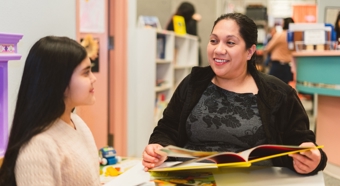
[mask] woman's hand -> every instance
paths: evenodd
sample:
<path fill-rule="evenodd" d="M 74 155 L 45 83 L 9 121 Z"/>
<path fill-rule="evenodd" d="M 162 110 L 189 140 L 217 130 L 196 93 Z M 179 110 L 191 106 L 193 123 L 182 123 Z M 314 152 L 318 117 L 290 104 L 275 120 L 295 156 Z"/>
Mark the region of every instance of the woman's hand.
<path fill-rule="evenodd" d="M 293 159 L 293 164 L 294 168 L 298 173 L 303 174 L 307 174 L 311 172 L 316 169 L 319 164 L 321 160 L 321 154 L 319 150 L 315 148 L 315 149 L 310 150 L 294 154 L 288 155 L 291 156 Z M 315 147 L 314 143 L 310 142 L 306 142 L 299 145 L 302 147 Z"/>
<path fill-rule="evenodd" d="M 158 150 L 164 147 L 158 144 L 150 144 L 146 146 L 143 153 L 143 159 L 142 163 L 144 166 L 144 170 L 147 171 L 150 169 L 160 165 L 161 164 L 167 159 L 167 155 L 164 153 L 162 153 Z"/>

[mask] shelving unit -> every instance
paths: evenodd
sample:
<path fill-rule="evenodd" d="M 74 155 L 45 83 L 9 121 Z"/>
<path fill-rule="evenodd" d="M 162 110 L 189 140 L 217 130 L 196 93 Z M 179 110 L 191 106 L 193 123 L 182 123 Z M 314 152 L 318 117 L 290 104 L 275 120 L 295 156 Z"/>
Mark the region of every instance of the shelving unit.
<path fill-rule="evenodd" d="M 147 144 L 151 133 L 159 120 L 162 116 L 163 111 L 179 83 L 190 73 L 192 67 L 198 65 L 198 40 L 196 36 L 186 35 L 178 35 L 171 31 L 159 30 L 148 28 L 137 28 L 136 33 L 136 62 L 130 72 L 135 75 L 129 80 L 131 95 L 135 95 L 134 101 L 128 109 L 128 111 L 133 118 L 129 118 L 129 125 L 133 127 L 137 132 L 133 142 L 130 144 L 135 144 L 135 151 L 139 154 L 131 154 L 139 157 L 144 148 Z M 164 98 L 164 102 L 159 100 Z"/>
<path fill-rule="evenodd" d="M 8 63 L 13 60 L 20 60 L 21 56 L 18 52 L 17 48 L 18 42 L 22 39 L 23 35 L 22 34 L 4 33 L 0 33 L 0 162 L 4 155 L 7 145 L 9 135 L 10 127 L 10 121 L 8 121 Z"/>

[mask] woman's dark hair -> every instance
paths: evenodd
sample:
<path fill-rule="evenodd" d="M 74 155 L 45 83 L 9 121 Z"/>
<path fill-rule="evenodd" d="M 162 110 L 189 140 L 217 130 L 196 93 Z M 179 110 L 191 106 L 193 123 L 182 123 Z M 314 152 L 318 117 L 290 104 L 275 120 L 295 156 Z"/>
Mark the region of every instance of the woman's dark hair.
<path fill-rule="evenodd" d="M 179 7 L 178 7 L 176 12 L 175 15 L 179 15 L 184 17 L 185 21 L 188 22 L 191 18 L 192 20 L 192 17 L 195 13 L 195 9 L 193 5 L 194 4 L 192 4 L 188 2 L 184 2 L 182 3 L 181 3 Z"/>
<path fill-rule="evenodd" d="M 288 30 L 289 29 L 289 25 L 290 23 L 294 23 L 294 20 L 290 17 L 286 18 L 284 18 L 283 21 L 283 30 Z"/>
<path fill-rule="evenodd" d="M 337 37 L 337 39 L 340 38 L 340 28 L 339 24 L 340 18 L 340 12 L 339 12 L 337 17 L 336 20 L 336 21 L 334 25 L 335 30 Z"/>
<path fill-rule="evenodd" d="M 64 93 L 69 84 L 72 75 L 74 70 L 87 56 L 85 48 L 75 41 L 69 38 L 65 37 L 47 36 L 36 42 L 30 50 L 26 60 L 17 99 L 15 111 L 6 152 L 4 158 L 3 163 L 0 169 L 0 185 L 12 186 L 16 185 L 15 175 L 14 172 L 18 155 L 20 148 L 26 144 L 36 135 L 46 130 L 63 114 L 65 109 L 64 98 Z"/>
<path fill-rule="evenodd" d="M 245 15 L 240 13 L 227 13 L 229 14 L 224 14 L 217 18 L 214 23 L 212 30 L 213 30 L 216 24 L 220 21 L 226 19 L 230 19 L 235 21 L 239 27 L 239 32 L 241 36 L 244 40 L 246 45 L 246 49 L 248 49 L 253 46 L 251 45 L 256 45 L 257 43 L 257 38 L 258 34 L 257 27 L 254 21 Z M 248 62 L 247 68 L 256 67 L 256 53 L 255 51 L 253 55 L 249 61 Z"/>

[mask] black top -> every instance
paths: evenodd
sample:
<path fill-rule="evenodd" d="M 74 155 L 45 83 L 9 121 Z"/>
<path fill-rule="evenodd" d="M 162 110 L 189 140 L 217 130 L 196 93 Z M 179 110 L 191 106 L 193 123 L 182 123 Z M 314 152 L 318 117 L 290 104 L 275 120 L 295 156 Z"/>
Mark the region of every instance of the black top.
<path fill-rule="evenodd" d="M 188 137 L 188 141 L 184 147 L 188 149 L 203 151 L 238 152 L 249 149 L 255 146 L 261 145 L 266 143 L 266 139 L 256 102 L 256 96 L 251 93 L 247 93 L 241 94 L 229 91 L 219 87 L 212 83 L 210 83 L 206 90 L 203 93 L 199 101 L 194 108 L 188 118 L 186 124 L 186 130 Z"/>
<path fill-rule="evenodd" d="M 274 77 L 257 71 L 255 67 L 251 66 L 248 71 L 254 79 L 259 91 L 256 97 L 257 106 L 265 135 L 268 143 L 272 144 L 291 145 L 299 145 L 304 142 L 311 142 L 315 143 L 315 133 L 309 130 L 309 120 L 304 108 L 297 94 L 295 89 Z M 149 143 L 157 143 L 164 146 L 169 145 L 175 145 L 183 148 L 189 140 L 186 129 L 186 123 L 189 116 L 193 109 L 199 101 L 203 93 L 211 83 L 212 79 L 215 75 L 210 66 L 206 67 L 194 67 L 191 72 L 180 84 L 175 91 L 168 105 L 163 114 L 163 118 L 159 120 L 158 124 L 155 128 L 150 138 Z M 274 166 L 280 166 L 287 167 L 295 171 L 291 157 L 287 156 L 272 159 Z M 316 174 L 319 170 L 323 170 L 327 162 L 327 156 L 320 148 L 321 156 L 321 161 L 317 168 L 309 174 Z"/>

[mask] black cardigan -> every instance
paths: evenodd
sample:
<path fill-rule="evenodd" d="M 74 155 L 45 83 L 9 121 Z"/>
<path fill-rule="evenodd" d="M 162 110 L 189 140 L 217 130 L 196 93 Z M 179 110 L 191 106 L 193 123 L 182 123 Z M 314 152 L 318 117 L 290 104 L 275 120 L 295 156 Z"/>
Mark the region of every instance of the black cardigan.
<path fill-rule="evenodd" d="M 275 77 L 257 71 L 254 67 L 250 67 L 248 71 L 254 79 L 258 88 L 257 103 L 261 119 L 265 132 L 268 143 L 272 144 L 299 145 L 304 142 L 311 142 L 315 143 L 315 134 L 309 130 L 309 120 L 304 108 L 295 90 L 290 86 Z M 149 143 L 156 143 L 163 146 L 172 145 L 183 147 L 188 140 L 185 128 L 187 119 L 192 110 L 197 103 L 210 82 L 215 75 L 211 67 L 194 67 L 189 75 L 183 80 L 175 91 L 168 105 L 163 114 L 163 118 L 159 120 L 158 124 L 151 135 Z M 291 157 L 287 156 L 281 156 L 283 157 L 273 158 L 273 166 L 287 167 L 295 171 Z M 321 149 L 321 161 L 317 168 L 309 174 L 316 174 L 319 170 L 323 170 L 327 162 L 327 156 Z"/>

